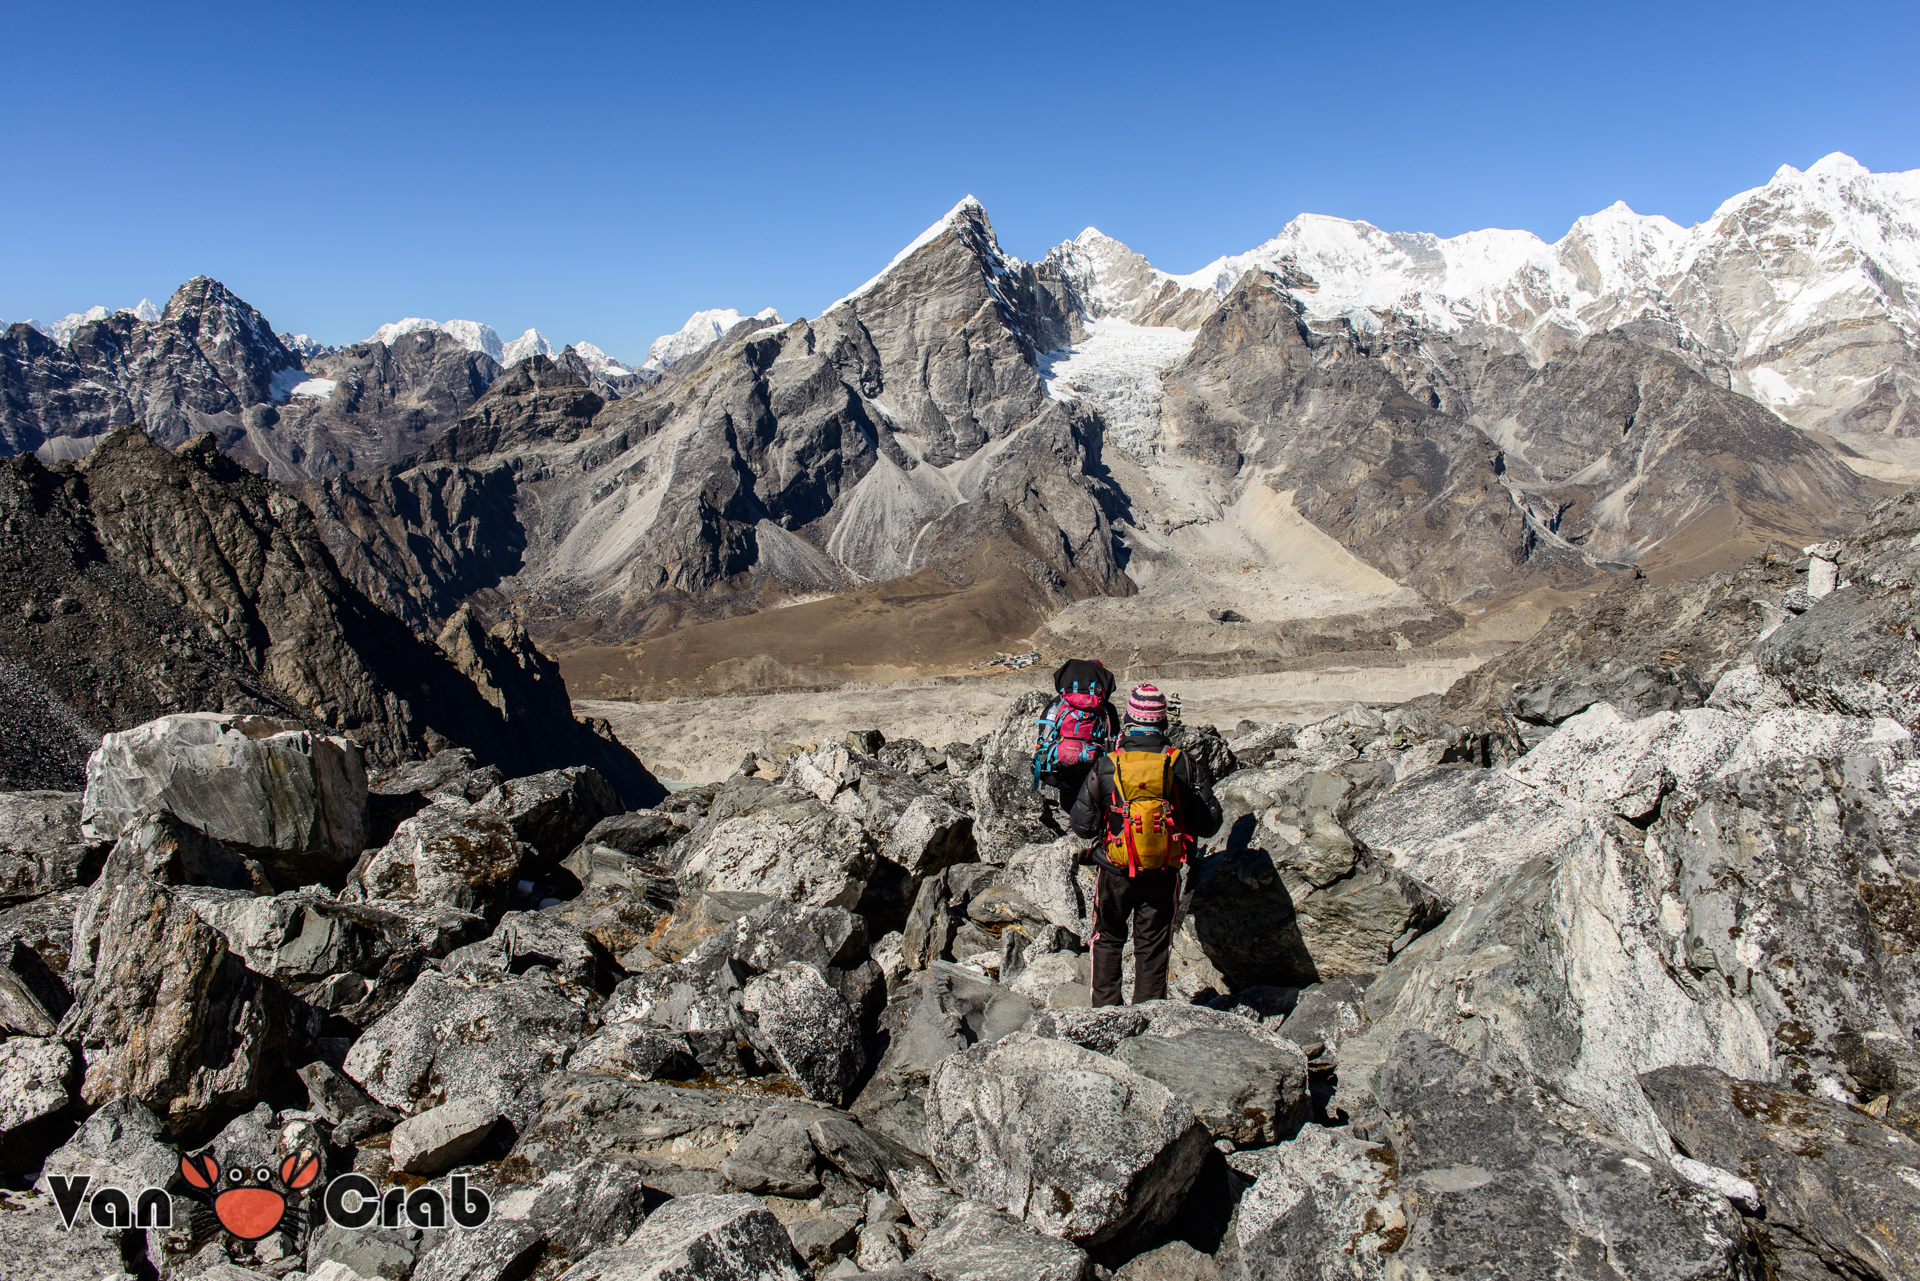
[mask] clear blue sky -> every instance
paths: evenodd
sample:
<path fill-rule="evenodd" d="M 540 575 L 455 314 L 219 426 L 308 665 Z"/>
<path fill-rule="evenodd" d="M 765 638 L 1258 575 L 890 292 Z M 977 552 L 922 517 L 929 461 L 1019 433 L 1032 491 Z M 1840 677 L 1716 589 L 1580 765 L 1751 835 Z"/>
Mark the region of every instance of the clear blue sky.
<path fill-rule="evenodd" d="M 1252 247 L 1304 210 L 1449 235 L 1485 226 L 1524 227 L 1549 238 L 1615 199 L 1692 224 L 1733 193 L 1842 149 L 1877 171 L 1920 168 L 1920 4 L 1128 4 L 795 4 L 10 5 L 0 28 L 0 77 L 8 107 L 0 205 L 0 316 L 12 320 L 165 296 L 196 272 L 220 277 L 282 328 L 342 343 L 403 315 L 484 320 L 509 337 L 529 326 L 630 359 L 695 309 L 720 305 L 809 316 L 865 279 L 966 192 L 982 198 L 1008 251 L 1032 258 L 1091 223 L 1176 272 Z"/>

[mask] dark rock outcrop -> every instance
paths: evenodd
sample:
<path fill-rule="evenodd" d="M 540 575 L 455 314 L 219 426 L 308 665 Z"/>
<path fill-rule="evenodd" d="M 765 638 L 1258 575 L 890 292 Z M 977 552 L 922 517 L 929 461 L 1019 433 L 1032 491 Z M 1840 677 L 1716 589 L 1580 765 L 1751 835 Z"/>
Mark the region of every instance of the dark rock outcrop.
<path fill-rule="evenodd" d="M 432 645 L 342 581 L 307 509 L 278 487 L 247 474 L 217 451 L 210 436 L 172 453 L 138 430 L 122 430 L 75 467 L 46 468 L 29 455 L 5 463 L 0 491 L 0 655 L 55 698 L 70 723 L 99 731 L 127 728 L 179 708 L 273 715 L 361 741 L 376 760 L 391 761 L 453 743 L 467 744 L 514 776 L 560 765 L 592 764 L 637 805 L 659 795 L 649 775 L 610 736 L 574 721 L 559 671 L 510 623 L 488 631 L 468 619 Z M 19 785 L 77 788 L 88 743 L 78 730 L 55 733 L 25 705 L 10 702 L 0 757 L 13 761 L 17 728 L 20 755 L 31 771 Z"/>

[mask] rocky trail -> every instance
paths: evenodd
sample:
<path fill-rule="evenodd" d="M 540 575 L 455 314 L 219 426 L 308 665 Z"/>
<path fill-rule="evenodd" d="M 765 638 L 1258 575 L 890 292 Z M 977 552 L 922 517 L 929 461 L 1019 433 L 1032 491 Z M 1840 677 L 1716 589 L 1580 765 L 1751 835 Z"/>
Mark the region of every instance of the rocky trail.
<path fill-rule="evenodd" d="M 1188 871 L 1167 1001 L 1087 1008 L 1090 871 L 1027 770 L 1027 735 L 1047 696 L 1027 672 L 972 684 L 949 720 L 885 715 L 894 692 L 842 704 L 850 724 L 770 708 L 733 768 L 637 809 L 590 763 L 513 774 L 463 748 L 381 752 L 263 705 L 165 714 L 99 739 L 80 789 L 0 792 L 0 1275 L 232 1281 L 662 1281 L 666 1278 L 1199 1281 L 1347 1277 L 1811 1278 L 1920 1276 L 1920 662 L 1914 608 L 1920 561 L 1920 490 L 1907 490 L 1843 538 L 1691 582 L 1621 579 L 1441 694 L 1313 718 L 1248 717 L 1222 733 L 1188 706 L 1175 740 L 1210 770 L 1229 822 Z M 225 1196 L 288 1196 L 278 1224 L 246 1240 L 187 1178 L 178 1154 L 210 1152 Z M 396 1192 L 390 1219 L 352 1229 L 320 1207 L 355 1176 Z M 404 1211 L 428 1190 L 491 1211 L 478 1226 Z M 66 1229 L 58 1204 L 84 1175 L 93 1198 Z M 283 1193 L 307 1153 L 318 1161 L 311 1194 Z M 108 1187 L 145 1207 L 120 1222 Z"/>

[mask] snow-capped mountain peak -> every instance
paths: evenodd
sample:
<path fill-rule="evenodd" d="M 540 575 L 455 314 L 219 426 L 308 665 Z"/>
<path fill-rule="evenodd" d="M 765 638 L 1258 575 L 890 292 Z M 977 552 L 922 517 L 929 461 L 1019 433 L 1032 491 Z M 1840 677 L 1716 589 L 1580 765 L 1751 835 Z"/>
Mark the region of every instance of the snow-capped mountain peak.
<path fill-rule="evenodd" d="M 509 363 L 504 360 L 504 344 L 496 331 L 490 326 L 482 323 L 458 319 L 441 322 L 419 317 L 410 317 L 380 326 L 366 341 L 376 341 L 390 346 L 396 339 L 406 334 L 423 331 L 437 331 L 445 333 L 459 342 L 468 350 L 483 353 L 500 363 Z"/>
<path fill-rule="evenodd" d="M 745 318 L 736 309 L 706 309 L 695 313 L 677 332 L 657 337 L 649 348 L 647 356 L 640 369 L 651 372 L 659 372 L 711 345 Z M 779 323 L 781 319 L 776 309 L 766 308 L 750 317 L 755 320 Z"/>
<path fill-rule="evenodd" d="M 984 218 L 987 212 L 981 202 L 969 193 L 939 219 L 928 227 L 900 250 L 882 270 L 858 288 L 837 300 L 826 309 L 830 310 L 857 299 L 869 292 L 912 255 L 958 223 L 965 215 L 974 214 Z"/>
<path fill-rule="evenodd" d="M 497 358 L 503 367 L 510 367 L 534 355 L 553 357 L 557 352 L 544 334 L 533 328 L 528 328 L 518 337 L 504 344 L 502 352 Z"/>

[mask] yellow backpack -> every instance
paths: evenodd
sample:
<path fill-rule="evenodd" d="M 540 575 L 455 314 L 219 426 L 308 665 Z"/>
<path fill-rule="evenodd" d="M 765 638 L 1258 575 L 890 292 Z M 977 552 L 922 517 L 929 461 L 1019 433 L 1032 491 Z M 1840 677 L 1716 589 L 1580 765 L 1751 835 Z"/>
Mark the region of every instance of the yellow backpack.
<path fill-rule="evenodd" d="M 1143 870 L 1152 871 L 1184 864 L 1193 842 L 1180 823 L 1172 771 L 1180 750 L 1170 749 L 1163 753 L 1119 750 L 1109 754 L 1113 772 L 1109 811 L 1119 822 L 1109 821 L 1104 853 L 1109 863 L 1132 876 Z"/>

